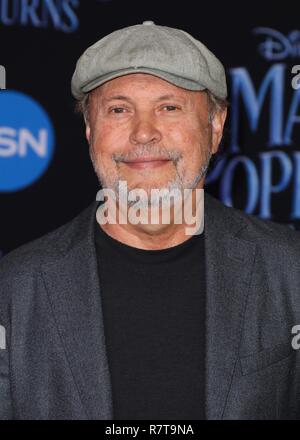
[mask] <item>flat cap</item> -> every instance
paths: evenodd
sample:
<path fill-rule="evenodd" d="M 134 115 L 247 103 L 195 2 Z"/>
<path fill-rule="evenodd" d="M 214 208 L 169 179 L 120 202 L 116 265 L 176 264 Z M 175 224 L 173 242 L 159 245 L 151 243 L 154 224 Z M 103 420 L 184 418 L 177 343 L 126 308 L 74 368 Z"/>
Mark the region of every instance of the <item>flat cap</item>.
<path fill-rule="evenodd" d="M 202 43 L 186 32 L 179 29 L 157 25 L 150 21 L 144 21 L 142 24 L 131 26 L 114 31 L 101 39 L 86 49 L 77 62 L 71 83 L 72 94 L 77 99 L 83 98 L 86 93 L 112 79 L 131 73 L 148 73 L 163 79 L 179 87 L 190 90 L 208 90 L 219 98 L 227 98 L 227 89 L 225 71 L 223 65 L 213 53 Z"/>

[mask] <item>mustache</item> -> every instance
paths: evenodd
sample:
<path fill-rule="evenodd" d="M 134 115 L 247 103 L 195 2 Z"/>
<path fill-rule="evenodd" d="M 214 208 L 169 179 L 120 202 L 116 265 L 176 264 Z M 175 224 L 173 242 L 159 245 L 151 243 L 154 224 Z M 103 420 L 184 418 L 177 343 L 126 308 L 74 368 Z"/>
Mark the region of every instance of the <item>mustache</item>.
<path fill-rule="evenodd" d="M 132 160 L 139 158 L 145 158 L 154 156 L 159 158 L 163 160 L 171 160 L 175 162 L 182 158 L 182 153 L 177 150 L 171 150 L 164 147 L 158 146 L 148 145 L 144 145 L 135 149 L 125 153 L 119 152 L 121 153 L 114 153 L 111 158 L 116 162 L 124 162 Z"/>

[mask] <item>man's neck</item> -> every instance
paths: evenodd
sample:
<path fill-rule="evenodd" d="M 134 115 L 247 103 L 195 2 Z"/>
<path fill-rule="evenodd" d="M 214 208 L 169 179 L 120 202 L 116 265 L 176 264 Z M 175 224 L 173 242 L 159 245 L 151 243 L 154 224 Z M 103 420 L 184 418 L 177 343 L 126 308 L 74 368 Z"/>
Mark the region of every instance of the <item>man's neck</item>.
<path fill-rule="evenodd" d="M 198 188 L 199 192 L 191 191 L 190 210 L 181 206 L 181 221 L 179 224 L 175 219 L 174 209 L 170 215 L 170 221 L 166 224 L 162 221 L 163 217 L 160 208 L 159 213 L 159 220 L 158 224 L 151 223 L 151 219 L 150 212 L 146 223 L 141 222 L 134 224 L 129 221 L 128 216 L 125 224 L 117 221 L 114 223 L 110 222 L 104 223 L 100 221 L 100 217 L 97 212 L 97 219 L 99 226 L 106 233 L 113 238 L 127 245 L 141 249 L 150 250 L 156 250 L 169 248 L 177 245 L 189 239 L 192 235 L 202 233 L 204 226 L 204 194 L 203 190 Z M 116 220 L 120 218 L 118 208 L 117 210 Z M 185 203 L 189 202 L 185 199 Z"/>

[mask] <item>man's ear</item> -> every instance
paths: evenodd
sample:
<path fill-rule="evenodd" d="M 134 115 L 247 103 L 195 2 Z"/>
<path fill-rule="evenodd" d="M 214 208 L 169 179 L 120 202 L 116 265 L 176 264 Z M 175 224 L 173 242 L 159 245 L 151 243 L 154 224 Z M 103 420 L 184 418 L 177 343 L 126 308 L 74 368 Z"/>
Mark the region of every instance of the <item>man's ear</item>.
<path fill-rule="evenodd" d="M 227 114 L 227 110 L 226 108 L 220 111 L 216 111 L 213 117 L 212 122 L 212 151 L 211 149 L 212 154 L 214 154 L 218 151 L 219 145 L 221 141 L 223 133 L 224 126 Z"/>
<path fill-rule="evenodd" d="M 86 138 L 89 144 L 90 138 L 90 126 L 87 122 L 86 125 L 85 133 L 86 137 Z"/>

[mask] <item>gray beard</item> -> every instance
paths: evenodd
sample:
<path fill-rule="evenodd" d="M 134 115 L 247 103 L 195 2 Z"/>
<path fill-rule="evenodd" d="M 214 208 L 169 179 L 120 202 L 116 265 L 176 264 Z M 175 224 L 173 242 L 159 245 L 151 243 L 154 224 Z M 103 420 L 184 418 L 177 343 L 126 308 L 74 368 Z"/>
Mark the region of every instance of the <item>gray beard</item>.
<path fill-rule="evenodd" d="M 184 189 L 192 189 L 196 188 L 199 182 L 205 175 L 208 169 L 212 154 L 210 150 L 207 155 L 205 163 L 200 168 L 196 176 L 191 182 L 189 181 L 184 185 L 177 172 L 175 179 L 169 181 L 165 187 L 157 188 L 160 190 L 165 191 L 165 195 L 163 194 L 156 197 L 150 197 L 151 188 L 145 189 L 147 193 L 147 199 L 139 199 L 139 202 L 128 200 L 128 194 L 130 190 L 129 188 L 127 192 L 122 191 L 122 185 L 120 190 L 120 179 L 110 182 L 106 179 L 97 163 L 92 146 L 90 144 L 90 149 L 89 149 L 91 161 L 101 187 L 113 190 L 114 193 L 117 200 L 127 201 L 128 208 L 138 203 L 141 208 L 144 206 L 153 207 L 158 206 L 159 203 L 169 200 L 168 192 L 174 190 L 175 197 L 171 199 L 171 204 L 176 203 L 176 193 L 180 192 L 182 201 L 184 197 Z"/>

